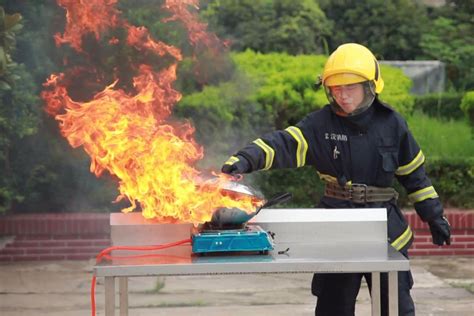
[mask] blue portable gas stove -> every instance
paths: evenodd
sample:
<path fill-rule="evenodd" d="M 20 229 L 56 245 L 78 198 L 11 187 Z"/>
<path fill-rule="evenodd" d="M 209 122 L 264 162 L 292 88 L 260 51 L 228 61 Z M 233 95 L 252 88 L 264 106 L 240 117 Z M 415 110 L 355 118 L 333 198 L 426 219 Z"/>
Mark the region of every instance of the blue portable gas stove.
<path fill-rule="evenodd" d="M 273 238 L 273 234 L 265 231 L 258 225 L 252 225 L 248 224 L 249 220 L 260 212 L 261 209 L 289 200 L 293 196 L 289 193 L 282 193 L 268 200 L 254 212 L 249 213 L 238 208 L 230 208 L 222 207 L 215 210 L 210 221 L 199 225 L 193 229 L 191 238 L 192 242 L 192 252 L 196 254 L 235 252 L 253 252 L 265 254 L 274 249 Z"/>
<path fill-rule="evenodd" d="M 221 227 L 217 228 L 213 227 L 211 223 L 207 222 L 198 226 L 192 233 L 192 252 L 196 254 L 216 253 L 235 252 L 253 252 L 261 254 L 267 254 L 269 250 L 273 250 L 273 239 L 270 234 L 257 225 L 244 225 L 240 227 L 231 226 L 223 228 Z"/>

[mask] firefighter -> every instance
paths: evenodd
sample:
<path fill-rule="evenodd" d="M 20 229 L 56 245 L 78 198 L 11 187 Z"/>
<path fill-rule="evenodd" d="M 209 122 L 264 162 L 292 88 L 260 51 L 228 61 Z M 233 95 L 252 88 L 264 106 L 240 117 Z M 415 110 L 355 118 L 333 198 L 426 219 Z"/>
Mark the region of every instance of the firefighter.
<path fill-rule="evenodd" d="M 222 167 L 222 172 L 233 175 L 278 168 L 294 168 L 311 165 L 325 184 L 325 193 L 319 203 L 318 208 L 387 208 L 388 242 L 408 259 L 407 251 L 413 240 L 413 234 L 397 204 L 398 193 L 392 188 L 394 177 L 402 184 L 421 219 L 429 224 L 433 243 L 439 245 L 450 244 L 450 226 L 443 214 L 442 204 L 424 169 L 425 156 L 415 140 L 402 116 L 378 98 L 384 87 L 384 83 L 378 62 L 370 50 L 360 44 L 348 43 L 340 46 L 329 56 L 319 81 L 325 89 L 329 104 L 321 109 L 311 113 L 294 126 L 269 133 L 255 140 L 229 158 Z M 354 315 L 355 303 L 363 276 L 371 288 L 371 274 L 350 273 L 346 274 L 315 274 L 312 283 L 312 293 L 318 297 L 315 315 Z M 410 293 L 413 283 L 411 271 L 398 272 L 399 315 L 415 315 L 415 309 Z M 388 311 L 387 274 L 381 274 L 382 314 L 386 315 Z"/>

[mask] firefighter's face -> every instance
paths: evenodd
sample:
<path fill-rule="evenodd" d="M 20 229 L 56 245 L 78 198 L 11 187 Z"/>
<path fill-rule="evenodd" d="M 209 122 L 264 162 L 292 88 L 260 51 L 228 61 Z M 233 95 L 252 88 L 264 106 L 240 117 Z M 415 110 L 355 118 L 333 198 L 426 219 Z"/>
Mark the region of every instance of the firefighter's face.
<path fill-rule="evenodd" d="M 362 103 L 364 99 L 364 90 L 362 82 L 353 84 L 334 86 L 329 87 L 332 95 L 338 105 L 342 108 L 345 113 L 349 114 L 356 110 Z"/>

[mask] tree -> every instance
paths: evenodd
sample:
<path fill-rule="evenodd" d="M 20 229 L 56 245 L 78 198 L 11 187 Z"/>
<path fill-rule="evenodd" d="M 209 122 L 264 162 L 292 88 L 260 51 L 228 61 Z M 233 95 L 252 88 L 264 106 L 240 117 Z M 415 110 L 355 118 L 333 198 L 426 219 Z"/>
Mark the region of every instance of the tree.
<path fill-rule="evenodd" d="M 59 26 L 63 24 L 61 8 L 50 1 L 34 1 L 0 0 L 6 11 L 13 12 L 19 12 L 22 17 L 22 23 L 23 27 L 22 31 L 16 34 L 16 48 L 12 56 L 15 60 L 20 61 L 26 68 L 33 78 L 37 86 L 40 86 L 50 74 L 57 71 L 59 67 L 54 63 L 61 64 L 63 60 L 59 54 L 53 39 L 52 32 L 55 28 L 59 30 Z"/>
<path fill-rule="evenodd" d="M 54 54 L 55 49 L 52 38 L 52 31 L 56 21 L 50 19 L 58 9 L 54 2 L 0 0 L 7 12 L 21 12 L 21 14 L 6 14 L 0 6 L 0 176 L 0 213 L 9 212 L 31 212 L 72 211 L 98 209 L 120 209 L 120 205 L 109 205 L 116 195 L 116 188 L 109 179 L 97 179 L 88 170 L 89 160 L 85 153 L 71 150 L 69 144 L 59 133 L 56 121 L 42 112 L 42 103 L 38 97 L 41 85 L 49 74 L 60 66 L 54 64 L 60 54 Z"/>
<path fill-rule="evenodd" d="M 346 0 L 321 1 L 321 6 L 327 17 L 335 24 L 329 42 L 331 51 L 341 44 L 348 42 L 357 42 L 370 48 L 379 59 L 392 60 L 405 60 L 414 59 L 420 54 L 421 50 L 419 43 L 427 21 L 426 8 L 415 1 L 409 0 L 362 0 L 358 1 Z"/>
<path fill-rule="evenodd" d="M 35 104 L 38 100 L 34 92 L 35 88 L 31 77 L 23 65 L 16 63 L 12 58 L 12 54 L 15 48 L 15 33 L 21 29 L 21 15 L 17 14 L 10 15 L 5 13 L 3 7 L 0 7 L 0 175 L 0 213 L 4 212 L 9 209 L 12 203 L 16 201 L 20 201 L 23 197 L 18 189 L 17 184 L 20 179 L 16 175 L 12 165 L 15 159 L 12 153 L 14 143 L 28 135 L 33 134 L 36 130 L 38 119 L 38 113 L 35 108 Z"/>
<path fill-rule="evenodd" d="M 330 24 L 316 2 L 312 0 L 293 1 L 289 0 L 222 0 L 209 3 L 203 11 L 203 15 L 221 38 L 229 40 L 233 50 L 242 51 L 249 49 L 262 53 L 273 52 L 285 52 L 291 54 L 311 54 L 327 52 L 326 38 L 329 36 Z"/>
<path fill-rule="evenodd" d="M 430 32 L 423 33 L 420 44 L 423 50 L 421 57 L 440 60 L 446 63 L 447 67 L 447 76 L 457 90 L 470 90 L 474 89 L 474 24 L 473 20 L 474 12 L 474 0 L 465 1 L 451 0 L 444 6 L 434 10 L 430 15 L 433 21 L 430 28 Z"/>

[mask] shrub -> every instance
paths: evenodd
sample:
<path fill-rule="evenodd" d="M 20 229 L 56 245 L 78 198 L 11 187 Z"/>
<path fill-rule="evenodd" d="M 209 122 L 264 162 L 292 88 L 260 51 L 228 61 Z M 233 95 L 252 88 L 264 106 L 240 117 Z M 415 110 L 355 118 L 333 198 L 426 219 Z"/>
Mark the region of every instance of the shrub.
<path fill-rule="evenodd" d="M 254 78 L 261 85 L 256 94 L 256 100 L 269 110 L 267 114 L 272 117 L 275 128 L 282 128 L 299 120 L 307 113 L 315 110 L 327 104 L 327 100 L 323 90 L 313 91 L 313 85 L 317 76 L 322 73 L 327 56 L 307 55 L 292 56 L 277 53 L 267 54 L 260 54 L 249 50 L 243 53 L 235 54 L 233 57 L 237 64 L 237 68 Z M 380 98 L 395 108 L 403 115 L 407 115 L 412 111 L 413 99 L 409 93 L 412 83 L 410 79 L 406 77 L 400 69 L 382 65 L 381 72 L 386 85 Z"/>
<path fill-rule="evenodd" d="M 470 124 L 474 132 L 474 91 L 470 91 L 466 93 L 462 99 L 461 104 L 461 108 L 462 110 L 465 114 L 468 119 Z"/>
<path fill-rule="evenodd" d="M 291 54 L 312 53 L 324 52 L 326 39 L 331 33 L 331 24 L 320 9 L 317 1 L 309 0 L 290 1 L 286 0 L 257 1 L 251 0 L 221 0 L 219 1 L 201 1 L 210 3 L 203 6 L 202 16 L 206 17 L 212 29 L 216 31 L 219 37 L 229 39 L 233 50 L 243 51 L 249 49 L 266 53 L 271 52 L 286 52 Z"/>
<path fill-rule="evenodd" d="M 307 113 L 320 108 L 325 105 L 327 101 L 323 90 L 315 91 L 313 88 L 317 75 L 322 72 L 326 58 L 323 56 L 309 55 L 291 56 L 279 53 L 261 54 L 248 50 L 243 53 L 234 54 L 233 57 L 237 65 L 237 69 L 251 78 L 257 84 L 257 88 L 253 97 L 265 110 L 264 114 L 274 128 L 281 129 L 289 125 L 295 124 L 299 120 Z"/>
<path fill-rule="evenodd" d="M 414 102 L 414 98 L 409 92 L 412 85 L 412 81 L 405 75 L 401 69 L 392 67 L 385 65 L 381 65 L 381 73 L 385 83 L 384 89 L 380 96 L 381 100 L 388 103 L 400 113 L 404 116 L 408 116 L 412 111 Z"/>
<path fill-rule="evenodd" d="M 432 158 L 445 159 L 452 157 L 465 158 L 474 157 L 474 138 L 471 137 L 469 125 L 463 120 L 440 120 L 416 111 L 413 115 L 407 118 L 408 125 L 418 143 L 426 156 L 430 161 Z"/>
<path fill-rule="evenodd" d="M 463 117 L 463 114 L 460 108 L 462 94 L 458 93 L 435 93 L 421 96 L 415 96 L 414 103 L 414 110 L 420 110 L 424 113 L 430 116 L 435 117 L 442 119 L 459 119 Z"/>
<path fill-rule="evenodd" d="M 437 192 L 444 207 L 449 207 L 474 208 L 474 199 L 471 198 L 474 194 L 474 159 L 459 159 L 445 158 L 441 159 L 435 158 L 426 162 L 425 167 L 427 173 L 431 180 L 434 187 Z M 411 202 L 408 199 L 407 194 L 403 187 L 396 181 L 394 188 L 400 193 L 399 200 L 399 205 L 413 207 Z"/>
<path fill-rule="evenodd" d="M 474 158 L 465 159 L 435 159 L 427 164 L 426 168 L 436 190 L 445 206 L 452 206 L 470 208 L 474 208 Z"/>
<path fill-rule="evenodd" d="M 324 183 L 320 179 L 313 167 L 308 166 L 303 168 L 293 169 L 286 169 L 272 170 L 264 172 L 257 172 L 246 177 L 246 181 L 250 181 L 251 185 L 261 190 L 265 197 L 269 198 L 281 192 L 290 192 L 294 197 L 288 202 L 280 206 L 282 207 L 309 208 L 314 208 L 324 194 Z"/>

